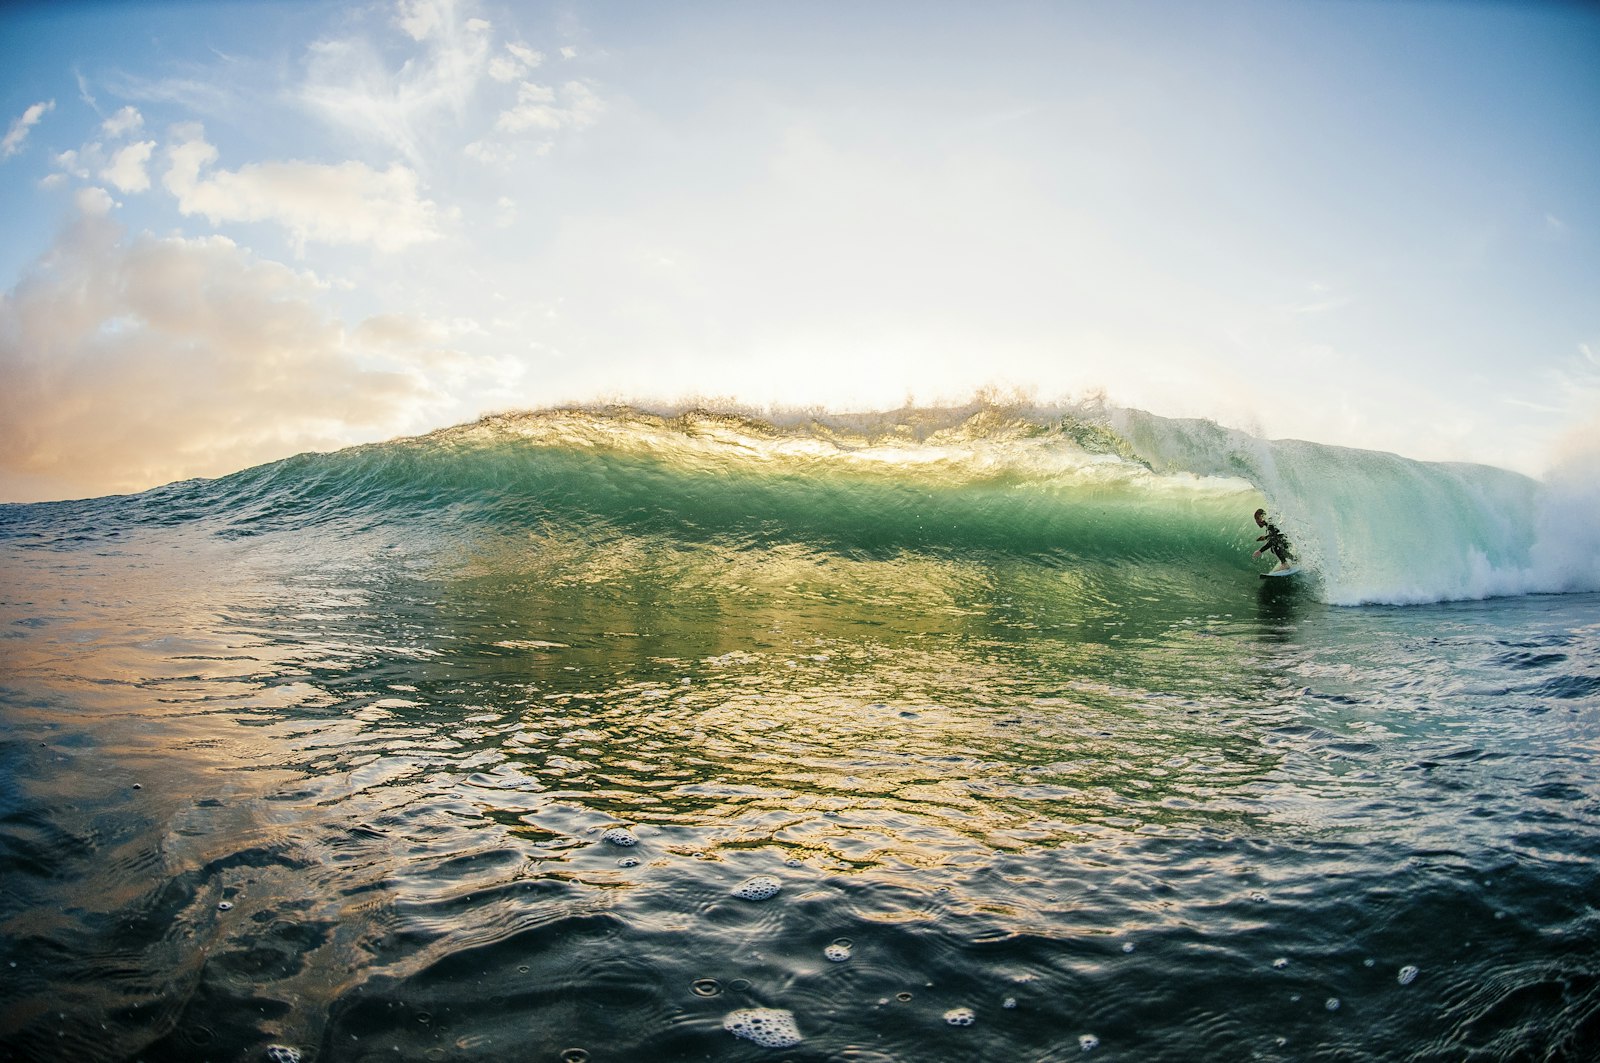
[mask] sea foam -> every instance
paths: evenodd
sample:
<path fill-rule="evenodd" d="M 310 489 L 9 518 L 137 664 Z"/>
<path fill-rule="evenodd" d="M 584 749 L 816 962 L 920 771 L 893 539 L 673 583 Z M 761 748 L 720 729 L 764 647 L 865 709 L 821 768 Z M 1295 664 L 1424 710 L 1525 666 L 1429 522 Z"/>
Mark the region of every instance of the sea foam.
<path fill-rule="evenodd" d="M 768 1048 L 792 1046 L 801 1042 L 802 1038 L 793 1014 L 789 1010 L 768 1008 L 739 1009 L 724 1017 L 724 1029 L 739 1037 Z"/>

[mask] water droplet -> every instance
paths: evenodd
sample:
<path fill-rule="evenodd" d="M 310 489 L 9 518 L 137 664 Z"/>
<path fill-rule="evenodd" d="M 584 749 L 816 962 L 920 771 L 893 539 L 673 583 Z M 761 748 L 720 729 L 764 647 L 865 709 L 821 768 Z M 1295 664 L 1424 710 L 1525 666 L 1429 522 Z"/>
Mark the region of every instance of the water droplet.
<path fill-rule="evenodd" d="M 903 991 L 896 995 L 896 999 L 902 1002 L 908 1002 L 912 1000 L 914 995 L 909 992 Z"/>
<path fill-rule="evenodd" d="M 710 997 L 720 994 L 722 985 L 714 978 L 702 978 L 695 980 L 692 984 L 693 991 L 698 995 L 704 997 Z"/>
<path fill-rule="evenodd" d="M 1400 968 L 1397 978 L 1398 984 L 1403 986 L 1411 984 L 1417 977 L 1421 971 L 1417 966 L 1411 965 L 1407 965 Z"/>
<path fill-rule="evenodd" d="M 587 1063 L 589 1056 L 586 1050 L 579 1048 L 570 1048 L 563 1051 L 560 1057 L 563 1063 Z"/>
<path fill-rule="evenodd" d="M 226 901 L 222 901 L 218 903 L 217 908 L 220 911 L 227 911 L 232 910 L 234 906 L 232 902 Z"/>
<path fill-rule="evenodd" d="M 743 992 L 748 991 L 751 987 L 750 981 L 746 979 L 741 978 L 730 981 L 728 988 L 734 992 Z"/>
<path fill-rule="evenodd" d="M 1341 1003 L 1338 997 L 1330 997 L 1325 1002 L 1325 1008 L 1330 1012 L 1339 1010 Z"/>

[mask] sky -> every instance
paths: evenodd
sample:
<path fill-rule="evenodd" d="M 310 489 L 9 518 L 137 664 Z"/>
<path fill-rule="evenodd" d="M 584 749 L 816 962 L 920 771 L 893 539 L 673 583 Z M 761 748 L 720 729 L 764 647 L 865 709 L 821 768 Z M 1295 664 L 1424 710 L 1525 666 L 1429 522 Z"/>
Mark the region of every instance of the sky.
<path fill-rule="evenodd" d="M 425 432 L 496 412 L 592 401 L 683 402 L 865 410 L 964 402 L 985 388 L 1047 402 L 1102 393 L 1114 403 L 1286 437 L 1541 473 L 1600 435 L 1600 4 L 1474 0 L 1151 0 L 589 3 L 393 0 L 353 3 L 11 3 L 0 22 L 0 501 L 32 501 L 130 491 L 319 450 Z"/>

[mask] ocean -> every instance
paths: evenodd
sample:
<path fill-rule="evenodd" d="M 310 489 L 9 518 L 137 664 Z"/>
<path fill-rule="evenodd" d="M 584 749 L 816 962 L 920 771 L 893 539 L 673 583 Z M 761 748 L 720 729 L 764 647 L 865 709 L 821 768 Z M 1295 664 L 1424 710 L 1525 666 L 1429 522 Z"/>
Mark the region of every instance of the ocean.
<path fill-rule="evenodd" d="M 1600 1058 L 1600 564 L 1588 485 L 1560 486 L 1481 466 L 1431 464 L 1096 406 L 1043 410 L 978 405 L 853 416 L 579 408 L 497 416 L 423 437 L 306 456 L 124 497 L 0 507 L 0 1060 L 455 1060 L 582 1061 L 1589 1060 Z M 1290 579 L 1258 579 L 1256 507 L 1283 527 L 1306 571 Z"/>

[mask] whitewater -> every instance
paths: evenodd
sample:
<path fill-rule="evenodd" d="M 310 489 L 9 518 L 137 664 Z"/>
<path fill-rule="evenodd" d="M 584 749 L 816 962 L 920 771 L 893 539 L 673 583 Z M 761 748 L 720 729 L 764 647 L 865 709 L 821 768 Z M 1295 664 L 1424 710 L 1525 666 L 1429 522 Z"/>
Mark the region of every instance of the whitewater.
<path fill-rule="evenodd" d="M 0 1060 L 541 1059 L 557 1060 L 1588 1059 L 1600 1051 L 1600 767 L 1600 496 L 1582 471 L 1545 478 L 1285 439 L 1092 403 L 1051 408 L 977 403 L 861 414 L 593 406 L 498 415 L 424 436 L 292 459 L 128 496 L 0 508 Z M 1288 534 L 1305 572 L 1288 580 L 1258 580 L 1258 506 Z"/>

